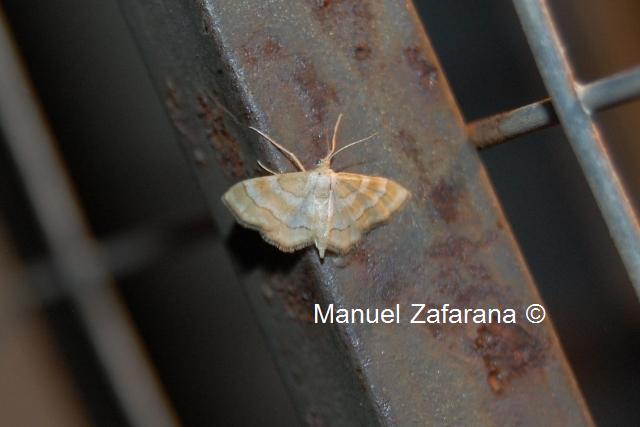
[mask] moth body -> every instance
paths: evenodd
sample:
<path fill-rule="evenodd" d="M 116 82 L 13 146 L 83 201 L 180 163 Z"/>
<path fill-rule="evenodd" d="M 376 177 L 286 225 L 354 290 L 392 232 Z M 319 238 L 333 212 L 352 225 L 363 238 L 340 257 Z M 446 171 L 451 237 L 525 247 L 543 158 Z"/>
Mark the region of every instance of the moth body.
<path fill-rule="evenodd" d="M 319 252 L 320 257 L 323 258 L 327 247 L 333 210 L 332 196 L 332 186 L 335 181 L 335 175 L 334 171 L 327 167 L 321 166 L 310 173 L 315 175 L 316 183 L 314 190 L 314 201 L 316 217 L 315 226 L 316 224 L 314 242 Z"/>

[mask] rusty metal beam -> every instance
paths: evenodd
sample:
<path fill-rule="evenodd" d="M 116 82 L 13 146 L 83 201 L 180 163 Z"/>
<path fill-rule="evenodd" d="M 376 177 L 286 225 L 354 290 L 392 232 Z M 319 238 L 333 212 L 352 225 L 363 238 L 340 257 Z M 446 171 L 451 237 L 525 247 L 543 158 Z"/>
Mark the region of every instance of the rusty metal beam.
<path fill-rule="evenodd" d="M 411 4 L 400 0 L 363 1 L 209 0 L 120 0 L 123 8 L 188 158 L 200 182 L 222 236 L 226 239 L 229 257 L 214 262 L 234 262 L 238 276 L 259 321 L 303 422 L 310 425 L 543 425 L 593 425 L 549 321 L 533 326 L 520 318 L 518 325 L 408 325 L 411 304 L 518 308 L 540 301 L 533 282 L 501 211 L 478 155 L 466 135 L 466 128 L 428 40 Z M 341 142 L 379 132 L 378 140 L 336 159 L 335 168 L 390 177 L 412 190 L 412 203 L 389 224 L 370 233 L 354 251 L 344 256 L 328 256 L 322 263 L 313 249 L 284 255 L 262 241 L 257 234 L 237 227 L 219 199 L 231 183 L 260 173 L 254 162 L 259 159 L 283 171 L 292 166 L 248 129 L 249 124 L 263 130 L 295 152 L 309 167 L 326 152 L 328 134 L 339 112 L 345 112 Z M 317 301 L 343 308 L 404 306 L 403 324 L 384 325 L 314 325 L 312 308 Z"/>

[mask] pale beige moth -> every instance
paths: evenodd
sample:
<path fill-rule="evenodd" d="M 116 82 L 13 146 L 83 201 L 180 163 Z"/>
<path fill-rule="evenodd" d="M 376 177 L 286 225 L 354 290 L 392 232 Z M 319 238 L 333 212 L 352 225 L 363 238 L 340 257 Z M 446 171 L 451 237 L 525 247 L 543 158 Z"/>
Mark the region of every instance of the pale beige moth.
<path fill-rule="evenodd" d="M 319 161 L 316 168 L 307 171 L 295 155 L 258 129 L 252 128 L 285 154 L 297 168 L 298 172 L 286 173 L 275 173 L 260 163 L 258 164 L 273 175 L 244 180 L 232 186 L 223 196 L 222 200 L 242 226 L 259 231 L 263 238 L 283 251 L 290 252 L 315 244 L 322 259 L 327 250 L 340 254 L 346 254 L 361 238 L 371 228 L 387 220 L 410 196 L 410 192 L 397 183 L 384 177 L 338 172 L 331 170 L 331 161 L 339 152 L 371 138 L 375 135 L 350 143 L 336 151 L 336 139 L 342 114 L 336 121 L 329 153 Z"/>

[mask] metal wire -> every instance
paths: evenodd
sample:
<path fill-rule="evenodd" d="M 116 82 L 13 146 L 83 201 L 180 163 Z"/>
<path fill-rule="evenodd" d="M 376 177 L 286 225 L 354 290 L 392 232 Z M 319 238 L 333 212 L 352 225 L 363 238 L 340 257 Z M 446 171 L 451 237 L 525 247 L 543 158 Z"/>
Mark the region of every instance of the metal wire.
<path fill-rule="evenodd" d="M 541 74 L 552 100 L 556 112 L 580 163 L 637 293 L 640 296 L 640 227 L 637 216 L 634 211 L 598 129 L 589 112 L 594 106 L 606 104 L 633 88 L 637 94 L 638 79 L 637 71 L 631 72 L 630 77 L 618 76 L 586 87 L 581 90 L 575 80 L 573 72 L 564 54 L 564 49 L 557 32 L 547 4 L 544 0 L 514 0 L 514 4 Z"/>
<path fill-rule="evenodd" d="M 558 118 L 550 99 L 544 99 L 519 108 L 473 122 L 468 125 L 469 139 L 480 149 L 490 147 L 505 142 L 522 135 L 551 126 L 558 124 Z M 640 67 L 607 77 L 585 85 L 576 84 L 576 90 L 585 108 L 591 113 L 609 108 L 634 99 L 640 96 Z"/>
<path fill-rule="evenodd" d="M 613 75 L 583 86 L 578 86 L 578 94 L 582 102 L 589 111 L 592 112 L 613 106 L 631 100 L 640 96 L 640 66 L 630 70 Z"/>
<path fill-rule="evenodd" d="M 470 123 L 467 127 L 468 134 L 471 141 L 479 149 L 490 147 L 510 140 L 516 137 L 557 124 L 558 120 L 550 100 L 546 99 L 516 109 Z"/>

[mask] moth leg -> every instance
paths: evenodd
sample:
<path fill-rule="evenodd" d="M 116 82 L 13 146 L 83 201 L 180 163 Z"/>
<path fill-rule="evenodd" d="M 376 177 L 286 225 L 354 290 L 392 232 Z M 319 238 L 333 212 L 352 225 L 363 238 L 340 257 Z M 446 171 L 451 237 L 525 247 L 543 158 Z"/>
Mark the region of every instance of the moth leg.
<path fill-rule="evenodd" d="M 273 175 L 278 175 L 278 173 L 272 170 L 267 167 L 259 160 L 257 160 L 258 165 L 267 172 Z"/>
<path fill-rule="evenodd" d="M 306 170 L 300 161 L 294 153 L 288 150 L 284 147 L 278 143 L 265 133 L 253 127 L 248 127 L 258 133 L 266 139 L 276 147 L 292 161 L 301 172 Z"/>

